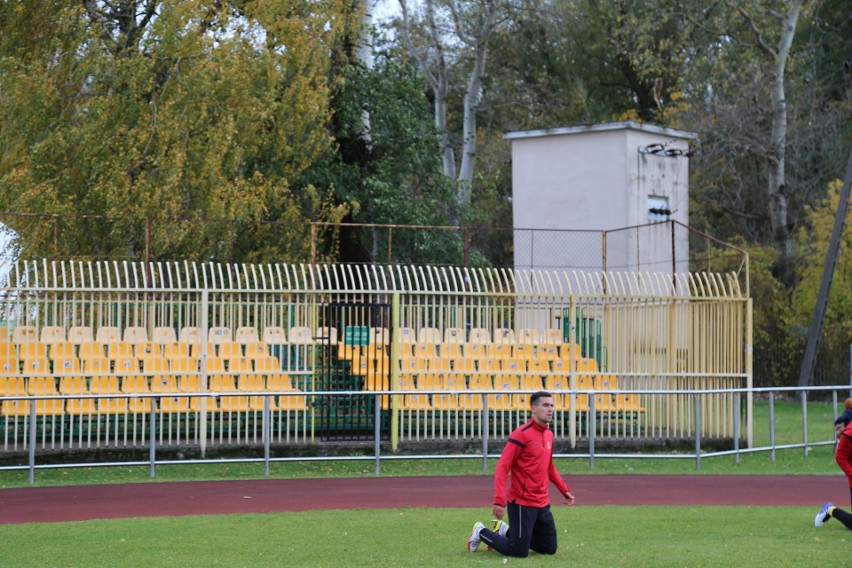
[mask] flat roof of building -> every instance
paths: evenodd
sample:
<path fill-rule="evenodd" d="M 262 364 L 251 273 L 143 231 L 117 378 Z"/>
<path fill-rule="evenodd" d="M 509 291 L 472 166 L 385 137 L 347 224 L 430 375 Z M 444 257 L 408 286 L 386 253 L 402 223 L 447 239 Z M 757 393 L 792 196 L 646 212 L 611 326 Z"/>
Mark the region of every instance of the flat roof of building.
<path fill-rule="evenodd" d="M 579 134 L 593 132 L 601 132 L 617 130 L 634 130 L 662 135 L 675 138 L 694 140 L 698 138 L 697 134 L 661 126 L 630 121 L 606 123 L 526 131 L 511 132 L 504 134 L 504 139 L 513 140 L 542 137 Z"/>

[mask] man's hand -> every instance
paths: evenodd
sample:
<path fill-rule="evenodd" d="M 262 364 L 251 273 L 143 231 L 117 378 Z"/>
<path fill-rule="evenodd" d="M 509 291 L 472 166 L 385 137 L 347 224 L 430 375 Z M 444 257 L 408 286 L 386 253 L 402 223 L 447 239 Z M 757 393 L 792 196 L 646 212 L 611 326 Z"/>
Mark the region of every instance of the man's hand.
<path fill-rule="evenodd" d="M 574 503 L 575 499 L 573 494 L 569 491 L 568 491 L 563 494 L 565 504 L 570 505 Z"/>
<path fill-rule="evenodd" d="M 498 520 L 502 520 L 504 518 L 505 512 L 505 507 L 497 505 L 494 505 L 492 511 L 493 516 Z"/>

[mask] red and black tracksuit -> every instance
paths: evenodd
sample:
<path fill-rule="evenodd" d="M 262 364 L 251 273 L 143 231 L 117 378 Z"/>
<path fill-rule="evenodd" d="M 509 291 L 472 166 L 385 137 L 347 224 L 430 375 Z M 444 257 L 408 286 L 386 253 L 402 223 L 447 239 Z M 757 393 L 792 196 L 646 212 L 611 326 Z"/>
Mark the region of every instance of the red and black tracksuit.
<path fill-rule="evenodd" d="M 835 457 L 836 462 L 846 475 L 850 489 L 850 496 L 852 496 L 852 421 L 844 429 L 839 436 L 838 443 L 836 448 Z"/>
<path fill-rule="evenodd" d="M 852 423 L 848 423 L 840 435 L 835 453 L 835 458 L 836 462 L 846 475 L 850 489 L 850 495 L 852 498 Z M 852 513 L 846 511 L 836 507 L 831 514 L 832 517 L 838 520 L 848 528 L 852 530 Z"/>
<path fill-rule="evenodd" d="M 509 530 L 505 537 L 485 528 L 481 531 L 480 538 L 492 548 L 507 556 L 526 557 L 530 550 L 545 554 L 555 554 L 557 547 L 557 533 L 549 502 L 548 486 L 551 481 L 563 495 L 571 490 L 557 471 L 552 459 L 554 435 L 548 427 L 531 420 L 512 432 L 499 460 L 495 475 L 495 493 L 494 504 L 507 507 Z"/>

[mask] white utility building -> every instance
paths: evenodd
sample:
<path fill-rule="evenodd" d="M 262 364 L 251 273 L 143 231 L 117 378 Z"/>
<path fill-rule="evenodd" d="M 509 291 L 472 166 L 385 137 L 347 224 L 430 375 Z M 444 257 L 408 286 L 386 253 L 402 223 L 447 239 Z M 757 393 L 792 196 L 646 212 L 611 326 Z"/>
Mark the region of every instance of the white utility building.
<path fill-rule="evenodd" d="M 584 270 L 634 270 L 660 272 L 686 271 L 689 255 L 686 231 L 675 232 L 671 223 L 631 230 L 626 229 L 670 220 L 689 225 L 688 175 L 689 142 L 696 139 L 695 134 L 663 127 L 627 121 L 623 122 L 509 133 L 505 135 L 512 145 L 512 173 L 516 268 L 576 268 Z M 553 230 L 589 231 L 596 236 L 566 238 Z M 602 245 L 596 234 L 604 235 Z"/>

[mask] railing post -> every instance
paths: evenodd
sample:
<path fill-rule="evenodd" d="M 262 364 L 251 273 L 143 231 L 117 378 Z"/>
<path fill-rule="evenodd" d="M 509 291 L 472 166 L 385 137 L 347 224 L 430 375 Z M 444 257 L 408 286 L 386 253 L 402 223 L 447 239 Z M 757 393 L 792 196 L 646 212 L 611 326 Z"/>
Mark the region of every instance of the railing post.
<path fill-rule="evenodd" d="M 265 395 L 262 413 L 262 440 L 264 448 L 264 476 L 269 478 L 270 472 L 271 440 L 271 425 L 269 403 L 269 397 Z"/>
<path fill-rule="evenodd" d="M 209 291 L 205 289 L 201 292 L 200 319 L 199 323 L 202 335 L 201 340 L 201 359 L 200 363 L 201 385 L 201 391 L 206 395 L 208 388 L 208 383 L 209 379 L 208 370 L 208 328 Z M 201 409 L 199 415 L 200 424 L 199 427 L 199 440 L 200 450 L 202 458 L 206 456 L 207 436 L 207 421 L 208 417 L 207 408 L 207 397 L 202 395 L 201 402 Z"/>
<path fill-rule="evenodd" d="M 381 408 L 381 394 L 376 394 L 374 398 L 375 403 L 374 410 L 374 444 L 375 466 L 375 475 L 380 476 L 380 430 Z"/>
<path fill-rule="evenodd" d="M 838 415 L 837 411 L 838 403 L 837 391 L 832 391 L 832 408 L 833 420 L 837 421 Z"/>
<path fill-rule="evenodd" d="M 483 467 L 483 472 L 488 472 L 488 449 L 489 427 L 490 420 L 488 404 L 488 398 L 486 395 L 482 395 L 483 401 L 482 422 L 483 420 L 482 435 L 482 445 Z"/>
<path fill-rule="evenodd" d="M 595 445 L 596 425 L 597 421 L 596 414 L 596 400 L 595 391 L 592 391 L 588 398 L 589 398 L 589 423 L 588 427 L 589 441 L 589 469 L 594 470 Z"/>
<path fill-rule="evenodd" d="M 694 395 L 694 419 L 695 441 L 696 470 L 700 470 L 701 466 L 701 426 L 700 403 L 699 395 Z"/>
<path fill-rule="evenodd" d="M 156 454 L 156 399 L 152 396 L 150 400 L 149 423 L 149 478 L 155 478 Z"/>
<path fill-rule="evenodd" d="M 806 458 L 809 454 L 808 439 L 807 412 L 807 391 L 802 390 L 800 393 L 802 409 L 802 416 L 803 438 L 803 454 Z"/>
<path fill-rule="evenodd" d="M 769 433 L 770 455 L 770 459 L 774 462 L 776 457 L 775 442 L 775 422 L 774 399 L 774 393 L 770 391 L 769 396 Z"/>
<path fill-rule="evenodd" d="M 28 483 L 32 486 L 35 482 L 35 478 L 34 474 L 35 470 L 35 457 L 36 435 L 36 402 L 31 400 L 30 407 L 28 441 L 28 463 L 29 467 L 28 476 Z"/>
<path fill-rule="evenodd" d="M 735 464 L 740 465 L 740 409 L 739 400 L 740 398 L 739 393 L 732 393 L 733 403 L 733 409 L 734 431 L 733 429 L 734 437 Z"/>

